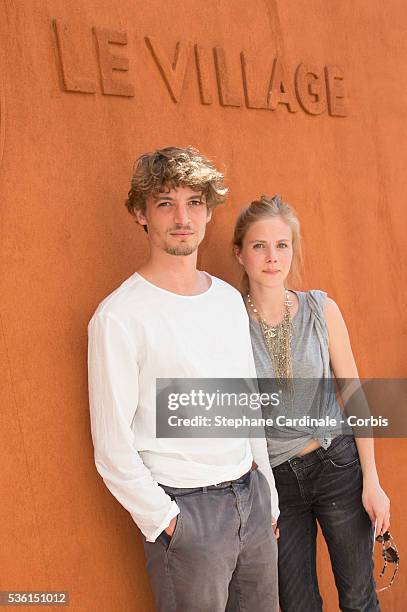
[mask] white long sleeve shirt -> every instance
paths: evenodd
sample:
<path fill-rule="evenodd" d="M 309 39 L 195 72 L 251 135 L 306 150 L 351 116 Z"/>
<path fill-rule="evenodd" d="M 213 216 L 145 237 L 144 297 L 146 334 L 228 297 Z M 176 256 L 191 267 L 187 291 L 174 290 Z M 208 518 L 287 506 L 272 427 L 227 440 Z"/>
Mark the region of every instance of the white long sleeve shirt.
<path fill-rule="evenodd" d="M 271 488 L 272 516 L 278 517 L 278 499 L 264 438 L 156 438 L 155 386 L 156 378 L 255 378 L 256 374 L 250 339 L 248 316 L 239 292 L 223 281 L 211 275 L 211 287 L 202 294 L 191 296 L 181 295 L 159 288 L 135 273 L 100 303 L 88 326 L 89 345 L 88 353 L 90 414 L 96 466 L 108 489 L 129 512 L 147 540 L 153 542 L 179 512 L 179 508 L 158 483 L 176 487 L 200 487 L 238 478 L 249 470 L 254 459 L 267 479 Z"/>

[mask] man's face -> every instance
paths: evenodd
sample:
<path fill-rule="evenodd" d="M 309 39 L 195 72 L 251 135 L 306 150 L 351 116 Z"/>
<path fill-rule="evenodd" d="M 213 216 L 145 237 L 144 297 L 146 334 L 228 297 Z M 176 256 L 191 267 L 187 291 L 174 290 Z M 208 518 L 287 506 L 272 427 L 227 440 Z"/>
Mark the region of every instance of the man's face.
<path fill-rule="evenodd" d="M 198 247 L 204 237 L 206 226 L 211 217 L 211 211 L 208 210 L 205 202 L 201 200 L 201 192 L 196 191 L 189 187 L 178 186 L 168 191 L 149 196 L 146 200 L 146 213 L 137 212 L 137 219 L 140 224 L 147 226 L 151 248 L 162 250 L 169 254 L 184 256 L 192 254 Z"/>

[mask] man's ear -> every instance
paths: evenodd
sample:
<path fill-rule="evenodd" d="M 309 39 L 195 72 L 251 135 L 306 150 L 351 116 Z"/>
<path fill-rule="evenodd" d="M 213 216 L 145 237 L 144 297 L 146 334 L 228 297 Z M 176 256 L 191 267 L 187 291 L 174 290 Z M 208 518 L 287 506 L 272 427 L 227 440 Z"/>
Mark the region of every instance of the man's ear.
<path fill-rule="evenodd" d="M 238 261 L 242 266 L 244 265 L 242 259 L 240 252 L 240 250 L 237 246 L 233 246 L 235 247 L 233 248 L 235 256 Z"/>
<path fill-rule="evenodd" d="M 135 213 L 136 219 L 139 224 L 142 225 L 146 226 L 147 224 L 147 220 L 143 212 L 139 210 L 136 210 Z"/>

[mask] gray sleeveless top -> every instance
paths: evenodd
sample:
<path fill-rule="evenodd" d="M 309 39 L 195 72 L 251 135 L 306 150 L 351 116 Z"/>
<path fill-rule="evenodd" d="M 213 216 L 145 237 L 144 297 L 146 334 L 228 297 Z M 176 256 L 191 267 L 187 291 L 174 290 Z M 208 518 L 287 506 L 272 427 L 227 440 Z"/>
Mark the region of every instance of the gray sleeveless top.
<path fill-rule="evenodd" d="M 321 393 L 320 384 L 331 385 L 333 374 L 330 364 L 328 345 L 328 332 L 322 308 L 328 294 L 319 290 L 311 290 L 307 292 L 295 292 L 299 301 L 298 310 L 292 321 L 293 328 L 292 347 L 292 359 L 294 383 L 294 394 L 289 410 L 290 417 L 301 417 L 307 414 L 321 418 L 332 417 L 338 424 L 342 418 L 334 393 Z M 266 427 L 267 445 L 271 467 L 274 467 L 293 457 L 313 439 L 318 440 L 323 448 L 329 448 L 333 437 L 342 433 L 340 426 L 312 425 L 301 424 L 287 427 L 283 426 Z M 266 390 L 266 380 L 260 380 L 274 378 L 272 362 L 265 345 L 261 328 L 257 321 L 250 317 L 250 332 L 260 392 Z M 312 379 L 302 383 L 300 379 Z M 324 382 L 320 379 L 331 379 Z"/>

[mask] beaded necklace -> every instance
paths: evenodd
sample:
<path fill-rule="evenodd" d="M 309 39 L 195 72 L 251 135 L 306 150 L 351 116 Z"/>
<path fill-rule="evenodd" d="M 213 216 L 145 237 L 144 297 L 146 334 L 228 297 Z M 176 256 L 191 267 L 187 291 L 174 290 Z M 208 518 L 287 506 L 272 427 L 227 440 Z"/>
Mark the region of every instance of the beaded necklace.
<path fill-rule="evenodd" d="M 250 307 L 259 321 L 266 347 L 273 365 L 274 375 L 277 379 L 293 378 L 292 365 L 292 357 L 291 346 L 293 331 L 292 322 L 290 312 L 293 303 L 290 299 L 289 292 L 285 289 L 285 296 L 284 307 L 285 307 L 283 320 L 277 325 L 269 325 L 261 315 L 252 300 L 249 293 L 245 296 Z"/>

